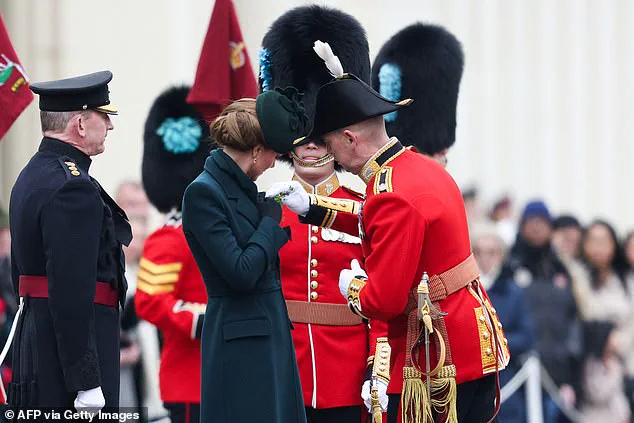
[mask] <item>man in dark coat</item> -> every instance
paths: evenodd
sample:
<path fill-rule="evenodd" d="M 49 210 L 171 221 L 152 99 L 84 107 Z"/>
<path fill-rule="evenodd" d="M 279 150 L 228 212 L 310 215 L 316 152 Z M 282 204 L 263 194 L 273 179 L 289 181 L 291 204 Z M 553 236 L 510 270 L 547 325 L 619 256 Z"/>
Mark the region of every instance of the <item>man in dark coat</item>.
<path fill-rule="evenodd" d="M 125 297 L 126 287 L 122 246 L 130 243 L 131 233 L 125 214 L 89 173 L 91 157 L 103 152 L 106 134 L 114 128 L 109 116 L 118 112 L 109 102 L 107 84 L 113 76 L 108 70 L 74 78 L 33 84 L 30 88 L 40 96 L 41 123 L 44 137 L 37 152 L 21 172 L 12 190 L 10 206 L 12 265 L 13 283 L 21 298 L 21 310 L 13 346 L 13 380 L 9 387 L 9 405 L 15 408 L 58 407 L 96 411 L 104 407 L 119 407 L 119 305 Z"/>
<path fill-rule="evenodd" d="M 513 271 L 515 281 L 525 290 L 530 310 L 534 318 L 536 341 L 536 350 L 545 369 L 559 388 L 559 393 L 569 407 L 574 406 L 579 388 L 580 363 L 582 350 L 581 326 L 578 317 L 578 307 L 573 293 L 571 276 L 551 246 L 552 234 L 552 219 L 548 209 L 543 201 L 537 200 L 528 202 L 521 216 L 520 228 L 515 245 L 511 249 L 507 263 Z M 559 412 L 550 396 L 546 395 L 544 399 L 544 421 L 549 422 L 557 421 Z"/>

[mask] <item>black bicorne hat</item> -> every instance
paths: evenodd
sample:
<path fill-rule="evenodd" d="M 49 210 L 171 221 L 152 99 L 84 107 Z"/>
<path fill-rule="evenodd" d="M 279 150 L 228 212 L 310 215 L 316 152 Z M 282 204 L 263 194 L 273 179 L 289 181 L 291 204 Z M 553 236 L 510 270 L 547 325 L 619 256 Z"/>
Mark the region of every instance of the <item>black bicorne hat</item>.
<path fill-rule="evenodd" d="M 144 136 L 144 147 L 142 165 L 142 179 L 144 188 L 151 203 L 162 213 L 166 213 L 173 209 L 180 210 L 185 189 L 201 172 L 210 148 L 210 137 L 209 128 L 200 114 L 185 100 L 191 87 L 181 86 L 168 88 L 154 102 L 145 123 Z"/>
<path fill-rule="evenodd" d="M 385 116 L 388 135 L 395 136 L 405 145 L 413 145 L 421 152 L 431 155 L 450 147 L 455 141 L 456 111 L 459 88 L 463 70 L 464 58 L 461 45 L 455 36 L 440 26 L 416 23 L 401 30 L 383 45 L 374 62 L 372 69 L 372 86 L 384 96 L 393 101 L 408 98 L 416 99 L 415 104 L 403 111 Z"/>
<path fill-rule="evenodd" d="M 317 95 L 316 110 L 311 132 L 305 137 L 299 138 L 293 143 L 297 146 L 304 144 L 313 138 L 320 138 L 324 135 L 335 130 L 367 120 L 374 117 L 394 112 L 413 103 L 413 99 L 406 99 L 395 102 L 383 97 L 368 85 L 352 74 L 345 74 L 321 87 Z"/>

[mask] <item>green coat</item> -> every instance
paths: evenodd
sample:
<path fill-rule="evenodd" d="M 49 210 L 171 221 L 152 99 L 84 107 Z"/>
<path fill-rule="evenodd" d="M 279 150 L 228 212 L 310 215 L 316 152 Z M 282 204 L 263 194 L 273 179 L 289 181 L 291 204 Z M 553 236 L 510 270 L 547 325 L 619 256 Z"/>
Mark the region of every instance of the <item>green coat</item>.
<path fill-rule="evenodd" d="M 222 150 L 213 150 L 206 162 L 204 170 L 186 190 L 183 202 L 183 228 L 190 247 L 203 276 L 209 298 L 202 333 L 202 364 L 201 423 L 249 423 L 256 422 L 287 423 L 306 422 L 305 412 L 294 350 L 290 332 L 291 326 L 281 289 L 278 250 L 289 240 L 285 232 L 271 217 L 261 217 L 256 206 L 257 187 Z"/>

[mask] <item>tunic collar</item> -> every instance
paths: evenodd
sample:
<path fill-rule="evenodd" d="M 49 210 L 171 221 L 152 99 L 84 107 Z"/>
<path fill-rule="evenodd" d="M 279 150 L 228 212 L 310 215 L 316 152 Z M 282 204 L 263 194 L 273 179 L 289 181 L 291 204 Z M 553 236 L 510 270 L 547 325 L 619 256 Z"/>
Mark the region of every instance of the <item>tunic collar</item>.
<path fill-rule="evenodd" d="M 373 177 L 377 173 L 386 165 L 405 151 L 405 149 L 396 137 L 392 137 L 389 142 L 379 149 L 366 163 L 358 174 L 367 185 Z"/>
<path fill-rule="evenodd" d="M 49 137 L 44 137 L 41 142 L 38 151 L 41 152 L 46 152 L 54 154 L 58 156 L 66 156 L 75 161 L 75 164 L 81 169 L 88 172 L 90 166 L 92 161 L 91 161 L 90 157 L 73 146 L 63 141 Z"/>
<path fill-rule="evenodd" d="M 333 172 L 330 176 L 321 182 L 314 186 L 305 181 L 295 173 L 292 179 L 297 181 L 304 187 L 305 191 L 312 194 L 316 194 L 322 196 L 329 196 L 337 190 L 340 186 L 340 184 L 336 172 Z"/>

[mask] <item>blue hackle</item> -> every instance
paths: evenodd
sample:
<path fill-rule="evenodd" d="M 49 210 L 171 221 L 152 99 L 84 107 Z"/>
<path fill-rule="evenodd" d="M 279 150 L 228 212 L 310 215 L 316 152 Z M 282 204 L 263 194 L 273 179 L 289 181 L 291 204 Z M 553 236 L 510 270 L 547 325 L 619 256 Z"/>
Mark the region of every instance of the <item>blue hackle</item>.
<path fill-rule="evenodd" d="M 271 83 L 272 79 L 271 70 L 271 63 L 270 54 L 268 50 L 269 49 L 261 48 L 258 55 L 259 67 L 259 78 L 262 82 L 262 90 L 266 91 L 271 89 Z"/>
<path fill-rule="evenodd" d="M 385 63 L 380 68 L 378 75 L 380 91 L 380 94 L 388 100 L 396 102 L 401 100 L 401 70 L 399 66 L 391 63 Z M 397 112 L 395 111 L 384 116 L 385 121 L 392 122 L 397 118 Z"/>
<path fill-rule="evenodd" d="M 155 133 L 162 137 L 164 148 L 169 152 L 175 154 L 185 154 L 195 152 L 199 147 L 202 134 L 202 130 L 198 122 L 189 116 L 185 116 L 177 119 L 171 118 L 165 119 Z"/>

